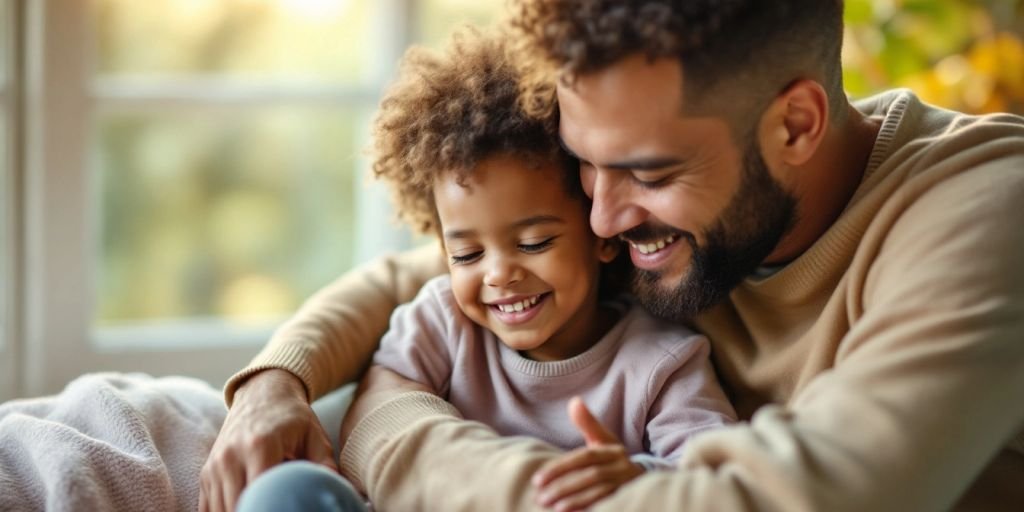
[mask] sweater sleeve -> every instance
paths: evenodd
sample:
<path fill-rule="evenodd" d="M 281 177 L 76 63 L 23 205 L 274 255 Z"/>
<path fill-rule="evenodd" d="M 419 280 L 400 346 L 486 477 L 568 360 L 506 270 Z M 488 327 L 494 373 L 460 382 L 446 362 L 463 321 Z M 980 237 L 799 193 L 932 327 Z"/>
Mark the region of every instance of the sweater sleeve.
<path fill-rule="evenodd" d="M 893 216 L 887 233 L 859 249 L 877 252 L 871 266 L 846 279 L 864 279 L 861 295 L 850 300 L 854 322 L 839 346 L 834 369 L 818 375 L 786 404 L 760 408 L 749 424 L 703 433 L 685 447 L 679 472 L 647 474 L 594 508 L 598 511 L 630 509 L 859 511 L 948 510 L 1023 425 L 1024 382 L 1024 231 L 1012 219 L 1024 198 L 1023 160 L 1019 157 L 980 167 L 941 183 L 914 200 L 910 193 L 902 210 L 879 212 L 879 219 Z M 985 510 L 1007 506 L 992 496 Z M 1012 171 L 1018 178 L 1004 179 Z"/>
<path fill-rule="evenodd" d="M 479 422 L 462 420 L 455 407 L 433 394 L 410 391 L 379 406 L 357 424 L 340 454 L 340 471 L 359 488 L 364 489 L 377 510 L 449 510 L 462 511 L 493 510 L 538 510 L 530 477 L 546 462 L 564 452 L 531 436 L 501 437 L 493 429 Z"/>
<path fill-rule="evenodd" d="M 459 321 L 462 317 L 461 312 L 457 312 L 448 276 L 442 276 L 427 283 L 414 300 L 410 303 L 399 306 L 392 317 L 390 328 L 381 340 L 380 346 L 373 358 L 373 364 L 385 367 L 408 379 L 424 384 L 440 397 L 447 397 L 455 352 L 463 334 L 454 326 L 466 324 Z"/>
<path fill-rule="evenodd" d="M 427 280 L 446 271 L 439 246 L 432 244 L 402 253 L 382 257 L 348 272 L 307 300 L 296 314 L 277 330 L 269 342 L 247 367 L 230 378 L 224 388 L 225 399 L 229 407 L 239 385 L 248 377 L 263 370 L 274 368 L 284 369 L 302 379 L 310 402 L 343 384 L 357 379 L 369 362 L 380 338 L 387 328 L 390 315 L 397 305 L 411 300 Z"/>

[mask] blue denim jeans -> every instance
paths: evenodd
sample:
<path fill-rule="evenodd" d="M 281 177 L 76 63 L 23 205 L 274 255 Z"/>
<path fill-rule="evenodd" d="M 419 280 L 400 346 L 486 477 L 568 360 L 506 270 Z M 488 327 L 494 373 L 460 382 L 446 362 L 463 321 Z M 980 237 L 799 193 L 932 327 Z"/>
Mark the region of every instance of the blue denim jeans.
<path fill-rule="evenodd" d="M 301 511 L 316 512 L 366 512 L 368 509 L 363 498 L 346 479 L 322 466 L 306 461 L 293 461 L 278 465 L 259 476 L 245 489 L 236 508 L 236 512 L 297 512 Z"/>

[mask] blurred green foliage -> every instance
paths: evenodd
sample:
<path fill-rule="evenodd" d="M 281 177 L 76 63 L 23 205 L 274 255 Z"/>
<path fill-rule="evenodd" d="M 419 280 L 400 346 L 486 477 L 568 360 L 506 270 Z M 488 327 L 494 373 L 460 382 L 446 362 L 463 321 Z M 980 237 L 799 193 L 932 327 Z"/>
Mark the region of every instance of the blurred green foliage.
<path fill-rule="evenodd" d="M 844 44 L 844 78 L 847 89 L 854 98 L 892 87 L 910 87 L 924 100 L 944 107 L 970 113 L 1008 112 L 1024 113 L 1024 0 L 846 0 L 846 38 Z"/>

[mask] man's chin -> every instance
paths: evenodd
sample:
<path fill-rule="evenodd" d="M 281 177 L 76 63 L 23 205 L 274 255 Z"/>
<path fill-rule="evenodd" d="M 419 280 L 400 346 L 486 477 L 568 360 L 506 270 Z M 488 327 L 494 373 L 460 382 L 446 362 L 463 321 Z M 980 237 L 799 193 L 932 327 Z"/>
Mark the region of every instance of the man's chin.
<path fill-rule="evenodd" d="M 640 270 L 635 270 L 631 282 L 631 290 L 640 303 L 648 312 L 657 317 L 672 321 L 686 321 L 692 319 L 695 313 L 692 309 L 691 298 L 692 293 L 689 286 L 686 286 L 685 279 L 680 277 L 667 277 L 655 272 Z"/>

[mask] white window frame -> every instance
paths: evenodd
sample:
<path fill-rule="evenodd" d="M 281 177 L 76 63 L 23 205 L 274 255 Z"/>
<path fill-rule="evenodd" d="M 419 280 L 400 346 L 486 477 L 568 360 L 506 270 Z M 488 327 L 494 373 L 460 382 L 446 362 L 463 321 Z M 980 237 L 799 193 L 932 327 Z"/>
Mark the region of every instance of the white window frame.
<path fill-rule="evenodd" d="M 268 339 L 271 330 L 228 331 L 216 323 L 204 328 L 202 321 L 173 328 L 122 328 L 93 333 L 96 287 L 97 228 L 92 199 L 91 118 L 98 111 L 110 109 L 156 110 L 184 102 L 221 109 L 287 102 L 306 102 L 338 106 L 375 101 L 381 87 L 390 79 L 397 61 L 413 36 L 416 0 L 377 0 L 379 29 L 372 31 L 381 37 L 374 55 L 378 65 L 367 88 L 350 89 L 284 82 L 258 85 L 187 80 L 146 87 L 114 80 L 92 81 L 88 54 L 90 0 L 40 0 L 26 3 L 24 17 L 27 34 L 25 67 L 26 143 L 23 218 L 25 248 L 21 266 L 24 271 L 23 349 L 19 391 L 26 397 L 55 392 L 81 373 L 100 371 L 139 371 L 159 375 L 175 374 L 199 377 L 217 386 L 247 362 Z M 355 261 L 363 261 L 385 248 L 408 244 L 408 238 L 397 232 L 382 238 L 382 232 L 392 232 L 389 213 L 380 211 L 383 195 L 379 190 L 359 195 L 359 218 L 368 221 L 357 228 Z"/>
<path fill-rule="evenodd" d="M 1 29 L 7 40 L 3 41 L 5 82 L 0 88 L 0 103 L 3 107 L 4 131 L 5 160 L 0 167 L 0 180 L 5 184 L 0 201 L 0 274 L 0 401 L 17 397 L 19 378 L 19 348 L 18 325 L 21 282 L 19 268 L 20 251 L 18 217 L 20 200 L 19 187 L 19 101 L 19 48 L 22 40 L 21 25 L 16 22 L 20 13 L 20 3 L 13 0 L 0 0 L 0 9 L 4 10 L 6 25 Z"/>

